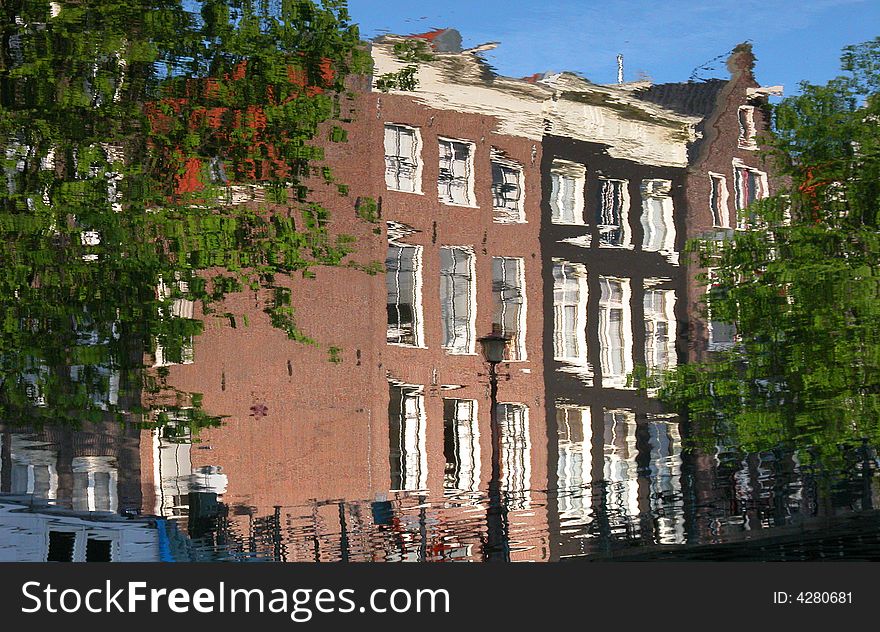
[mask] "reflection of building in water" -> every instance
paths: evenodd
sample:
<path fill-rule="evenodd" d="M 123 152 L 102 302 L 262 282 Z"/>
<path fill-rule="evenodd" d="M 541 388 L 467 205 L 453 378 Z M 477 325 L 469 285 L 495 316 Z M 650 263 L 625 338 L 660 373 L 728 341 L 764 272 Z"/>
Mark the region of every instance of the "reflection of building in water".
<path fill-rule="evenodd" d="M 740 211 L 756 200 L 770 195 L 774 184 L 758 151 L 760 134 L 768 132 L 769 118 L 766 106 L 768 95 L 781 93 L 780 87 L 761 88 L 753 75 L 754 57 L 748 44 L 741 44 L 733 52 L 726 63 L 731 79 L 710 79 L 706 81 L 655 85 L 636 91 L 636 97 L 696 120 L 697 140 L 688 146 L 688 168 L 685 182 L 686 202 L 682 225 L 688 238 L 707 237 L 719 240 L 729 239 L 735 229 L 749 229 L 750 218 L 744 217 Z M 736 327 L 713 317 L 710 300 L 721 290 L 713 281 L 712 271 L 699 268 L 692 259 L 687 259 L 686 290 L 677 296 L 687 316 L 688 330 L 687 360 L 692 361 L 710 358 L 711 352 L 732 349 L 736 342 Z M 691 457 L 692 485 L 698 516 L 715 511 L 739 513 L 734 498 L 755 500 L 756 471 L 736 461 L 728 463 L 720 450 L 718 455 L 694 453 Z M 728 467 L 739 471 L 736 495 L 725 491 Z M 697 517 L 691 526 L 706 538 L 705 520 Z M 747 520 L 733 517 L 745 529 Z M 700 279 L 701 274 L 708 277 L 708 284 Z"/>
<path fill-rule="evenodd" d="M 5 502 L 0 499 L 0 562 L 147 562 L 160 560 L 159 543 L 160 535 L 153 523 L 143 520 L 133 520 L 111 515 L 100 517 L 90 516 L 86 510 L 74 512 L 54 509 L 48 507 L 36 508 L 13 502 Z"/>
<path fill-rule="evenodd" d="M 0 561 L 158 561 L 158 534 L 146 521 L 130 521 L 118 514 L 137 513 L 140 507 L 140 464 L 138 456 L 138 431 L 112 424 L 86 424 L 82 430 L 55 428 L 41 430 L 0 426 Z"/>
<path fill-rule="evenodd" d="M 53 505 L 79 512 L 106 513 L 140 513 L 141 495 L 141 467 L 138 444 L 139 431 L 112 423 L 88 424 L 81 430 L 58 427 L 39 430 L 23 428 L 0 427 L 0 493 L 28 499 L 34 505 Z"/>
<path fill-rule="evenodd" d="M 684 529 L 672 503 L 680 503 L 680 469 L 666 461 L 677 458 L 677 429 L 671 421 L 658 435 L 655 418 L 660 406 L 635 390 L 632 377 L 639 366 L 650 374 L 676 366 L 686 313 L 680 300 L 687 283 L 679 254 L 684 247 L 688 139 L 692 139 L 694 120 L 635 98 L 635 86 L 596 86 L 574 75 L 547 75 L 539 82 L 554 90 L 543 137 L 543 200 L 541 244 L 545 288 L 544 311 L 555 318 L 545 320 L 544 343 L 547 412 L 557 420 L 556 432 L 550 432 L 549 487 L 559 490 L 548 509 L 561 534 L 554 541 L 550 559 L 589 552 L 592 538 L 656 541 L 680 539 Z M 616 109 L 601 105 L 612 99 L 626 105 Z M 652 519 L 659 512 L 668 522 Z"/>
<path fill-rule="evenodd" d="M 227 298 L 224 308 L 242 327 L 211 321 L 179 364 L 165 360 L 169 384 L 183 391 L 201 393 L 206 410 L 229 415 L 225 426 L 204 430 L 195 445 L 152 436 L 156 514 L 186 515 L 196 473 L 223 468 L 222 515 L 226 533 L 251 534 L 272 528 L 294 548 L 295 534 L 344 532 L 367 517 L 350 513 L 361 498 L 393 503 L 395 517 L 386 528 L 400 541 L 399 556 L 431 556 L 410 546 L 439 546 L 450 558 L 479 557 L 481 544 L 465 536 L 465 528 L 486 519 L 479 491 L 487 489 L 492 457 L 488 377 L 479 339 L 492 333 L 509 338 L 505 361 L 498 365 L 501 475 L 516 559 L 543 559 L 583 549 L 595 535 L 677 543 L 683 539 L 680 439 L 676 422 L 633 388 L 633 372 L 655 374 L 684 360 L 684 337 L 696 316 L 693 276 L 681 253 L 699 208 L 719 227 L 733 227 L 728 207 L 768 193 L 751 148 L 764 116 L 747 102 L 739 73 L 732 83 L 599 86 L 567 73 L 522 80 L 493 76 L 482 59 L 448 39 L 430 37 L 436 58 L 420 65 L 416 91 L 379 93 L 354 82 L 344 143 L 325 143 L 326 161 L 349 194 L 340 198 L 337 185 L 314 179 L 310 195 L 330 210 L 329 231 L 357 238 L 356 264 L 373 271 L 384 262 L 384 273 L 369 275 L 351 267 L 317 268 L 312 278 L 289 279 L 298 326 L 318 343 L 302 346 L 272 327 L 260 297 L 243 293 Z M 389 35 L 372 46 L 377 75 L 402 69 Z M 699 153 L 715 142 L 735 147 L 723 166 Z M 560 492 L 545 510 L 537 497 L 546 484 Z M 199 305 L 175 305 L 174 314 L 201 318 Z M 424 500 L 449 502 L 416 519 Z M 709 120 L 727 121 L 727 112 L 735 113 L 735 126 L 711 127 Z M 300 517 L 278 507 L 313 507 L 313 512 Z M 542 537 L 548 523 L 563 536 Z"/>
<path fill-rule="evenodd" d="M 641 88 L 634 93 L 637 98 L 690 118 L 694 123 L 698 138 L 688 146 L 688 169 L 686 181 L 686 207 L 681 223 L 687 238 L 710 237 L 721 240 L 729 238 L 733 230 L 747 228 L 750 221 L 739 212 L 756 200 L 770 195 L 774 184 L 758 151 L 760 135 L 769 130 L 768 95 L 781 93 L 781 87 L 759 87 L 753 73 L 754 57 L 748 44 L 740 44 L 726 62 L 731 78 L 654 85 Z M 707 288 L 697 275 L 707 272 L 690 263 L 687 279 L 687 294 L 679 298 L 685 303 L 689 326 L 689 360 L 704 358 L 706 352 L 726 348 L 733 344 L 735 331 L 730 324 L 712 321 L 703 311 Z"/>
<path fill-rule="evenodd" d="M 456 46 L 434 42 L 435 60 L 419 67 L 419 88 L 413 93 L 370 94 L 364 115 L 377 120 L 372 139 L 384 139 L 384 162 L 373 172 L 387 233 L 387 346 L 382 350 L 383 366 L 390 381 L 390 418 L 391 490 L 424 491 L 427 500 L 447 498 L 450 506 L 438 511 L 445 525 L 479 520 L 479 490 L 486 490 L 492 470 L 491 417 L 487 369 L 479 339 L 492 333 L 508 339 L 504 362 L 499 365 L 499 422 L 501 426 L 501 484 L 509 503 L 513 559 L 542 559 L 547 545 L 528 536 L 545 517 L 529 508 L 536 473 L 546 470 L 544 451 L 533 448 L 547 444 L 543 406 L 540 226 L 541 176 L 540 119 L 526 121 L 525 112 L 539 113 L 545 91 L 517 80 L 482 81 L 486 63 Z M 375 41 L 372 49 L 377 75 L 401 68 L 393 53 L 394 36 Z M 477 544 L 469 554 L 479 558 L 481 546 Z"/>

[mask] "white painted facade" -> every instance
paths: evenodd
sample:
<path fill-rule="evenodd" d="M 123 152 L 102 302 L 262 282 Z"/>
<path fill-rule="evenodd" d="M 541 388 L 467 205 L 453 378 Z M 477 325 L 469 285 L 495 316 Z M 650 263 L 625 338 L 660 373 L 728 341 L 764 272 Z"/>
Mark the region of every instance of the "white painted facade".
<path fill-rule="evenodd" d="M 71 561 L 87 561 L 88 540 L 110 542 L 110 559 L 114 562 L 159 562 L 159 535 L 152 523 L 110 516 L 92 519 L 83 517 L 72 512 L 43 509 L 35 510 L 26 505 L 10 502 L 0 502 L 0 562 L 47 562 L 51 533 L 72 534 L 74 539 Z"/>
<path fill-rule="evenodd" d="M 687 166 L 687 143 L 695 140 L 695 127 L 700 119 L 680 115 L 635 98 L 631 90 L 644 85 L 605 86 L 594 84 L 572 73 L 561 73 L 547 76 L 536 82 L 498 76 L 486 81 L 487 64 L 472 52 L 465 51 L 460 53 L 435 53 L 432 61 L 418 64 L 418 89 L 414 92 L 391 91 L 410 96 L 417 102 L 436 109 L 491 116 L 498 118 L 496 133 L 540 141 L 545 134 L 564 136 L 577 140 L 607 144 L 612 157 L 661 166 Z M 400 40 L 390 36 L 372 45 L 375 77 L 399 71 L 409 65 L 394 56 L 393 43 Z"/>

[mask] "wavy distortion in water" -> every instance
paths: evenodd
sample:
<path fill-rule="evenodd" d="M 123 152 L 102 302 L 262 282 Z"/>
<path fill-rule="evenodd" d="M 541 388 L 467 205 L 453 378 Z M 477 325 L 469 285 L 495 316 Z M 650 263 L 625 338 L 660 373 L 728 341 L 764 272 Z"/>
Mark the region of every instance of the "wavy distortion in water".
<path fill-rule="evenodd" d="M 776 89 L 758 85 L 748 43 L 729 51 L 726 77 L 675 83 L 595 84 L 574 73 L 546 73 L 520 79 L 500 76 L 452 28 L 362 42 L 342 2 L 109 2 L 18 0 L 4 5 L 0 103 L 4 180 L 0 193 L 0 561 L 554 561 L 573 559 L 874 559 L 878 557 L 878 296 L 877 40 L 844 51 L 844 77 L 769 106 Z"/>

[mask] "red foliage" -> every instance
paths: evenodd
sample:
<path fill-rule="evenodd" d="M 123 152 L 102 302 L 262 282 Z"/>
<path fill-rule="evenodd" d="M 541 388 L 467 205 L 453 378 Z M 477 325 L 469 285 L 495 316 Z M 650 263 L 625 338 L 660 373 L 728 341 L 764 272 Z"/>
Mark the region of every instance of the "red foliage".
<path fill-rule="evenodd" d="M 189 193 L 201 190 L 205 187 L 199 177 L 201 170 L 201 161 L 197 158 L 188 158 L 185 163 L 184 174 L 176 176 L 176 193 L 181 194 Z"/>
<path fill-rule="evenodd" d="M 212 100 L 220 96 L 222 86 L 220 78 L 211 77 L 204 79 L 189 79 L 184 84 L 185 97 L 165 97 L 160 100 L 146 103 L 144 109 L 153 134 L 164 135 L 173 133 L 175 120 L 184 121 L 190 133 L 207 127 L 213 141 L 228 142 L 230 130 L 246 131 L 247 157 L 230 166 L 232 178 L 244 178 L 246 182 L 266 181 L 276 177 L 287 178 L 290 174 L 290 168 L 285 161 L 278 158 L 277 148 L 259 138 L 269 125 L 264 105 L 249 105 L 243 110 L 220 106 L 209 107 L 207 103 L 199 104 L 199 99 Z M 205 188 L 200 178 L 203 163 L 209 157 L 185 156 L 180 146 L 164 147 L 162 153 L 165 159 L 161 167 L 169 173 L 174 173 L 174 194 L 194 193 Z M 298 89 L 285 102 L 295 99 L 300 94 L 313 97 L 324 92 L 324 88 L 332 85 L 336 75 L 331 60 L 324 58 L 318 64 L 319 85 L 310 84 L 307 72 L 302 68 L 292 64 L 287 67 L 287 81 Z M 236 64 L 231 73 L 224 73 L 222 81 L 227 84 L 247 79 L 248 62 L 244 60 Z M 275 106 L 278 101 L 274 85 L 266 86 L 266 103 Z M 151 140 L 150 145 L 155 149 L 155 141 Z"/>

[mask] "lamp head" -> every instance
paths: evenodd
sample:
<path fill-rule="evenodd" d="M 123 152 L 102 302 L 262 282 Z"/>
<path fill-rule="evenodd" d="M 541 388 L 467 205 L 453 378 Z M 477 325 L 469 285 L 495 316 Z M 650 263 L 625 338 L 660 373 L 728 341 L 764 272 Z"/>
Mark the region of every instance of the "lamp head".
<path fill-rule="evenodd" d="M 499 334 L 491 334 L 478 339 L 481 345 L 482 353 L 486 361 L 492 364 L 497 364 L 504 361 L 505 352 L 509 343 L 509 338 Z"/>

